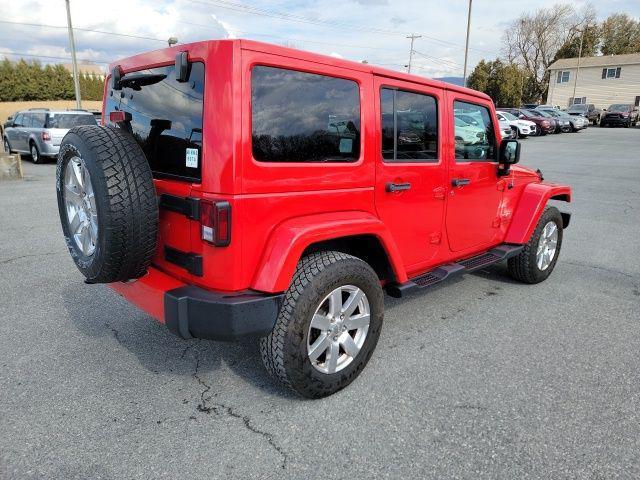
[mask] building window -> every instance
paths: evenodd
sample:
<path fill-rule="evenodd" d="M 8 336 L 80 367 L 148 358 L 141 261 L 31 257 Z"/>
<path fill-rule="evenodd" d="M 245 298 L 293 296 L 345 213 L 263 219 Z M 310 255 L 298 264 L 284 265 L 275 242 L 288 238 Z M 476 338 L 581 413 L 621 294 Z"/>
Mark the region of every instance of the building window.
<path fill-rule="evenodd" d="M 602 73 L 602 79 L 620 78 L 621 72 L 621 67 L 610 67 L 608 68 L 603 68 Z"/>
<path fill-rule="evenodd" d="M 570 71 L 558 71 L 557 74 L 557 83 L 568 83 L 570 78 Z"/>
<path fill-rule="evenodd" d="M 577 97 L 575 98 L 570 99 L 570 105 L 572 104 L 577 105 L 582 104 L 586 104 L 587 97 Z"/>
<path fill-rule="evenodd" d="M 358 85 L 355 81 L 323 75 L 266 66 L 255 66 L 252 71 L 251 84 L 252 104 L 252 149 L 254 158 L 259 161 L 270 162 L 355 162 L 360 156 L 360 98 Z"/>

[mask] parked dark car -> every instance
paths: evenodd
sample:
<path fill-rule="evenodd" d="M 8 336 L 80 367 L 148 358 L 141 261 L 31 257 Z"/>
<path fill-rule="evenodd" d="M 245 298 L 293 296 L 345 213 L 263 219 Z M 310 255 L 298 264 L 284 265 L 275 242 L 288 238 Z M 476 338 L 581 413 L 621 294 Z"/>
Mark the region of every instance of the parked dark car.
<path fill-rule="evenodd" d="M 581 116 L 588 119 L 593 125 L 599 125 L 601 117 L 603 112 L 592 104 L 575 104 L 571 105 L 567 111 L 568 114 L 576 116 Z"/>
<path fill-rule="evenodd" d="M 540 105 L 538 104 L 524 104 L 520 107 L 523 109 L 534 109 L 538 107 Z"/>
<path fill-rule="evenodd" d="M 545 135 L 549 133 L 553 133 L 557 127 L 557 123 L 555 119 L 542 116 L 533 110 L 514 108 L 501 108 L 501 110 L 509 112 L 521 119 L 531 121 L 535 123 L 537 127 L 536 136 Z"/>
<path fill-rule="evenodd" d="M 602 116 L 600 123 L 600 126 L 605 127 L 610 125 L 630 127 L 635 125 L 638 121 L 638 108 L 630 104 L 612 104 Z"/>
<path fill-rule="evenodd" d="M 564 113 L 559 110 L 555 110 L 547 108 L 538 107 L 533 112 L 538 112 L 544 117 L 551 118 L 555 119 L 556 123 L 556 129 L 554 133 L 566 133 L 571 131 L 572 129 L 571 121 L 566 117 L 559 114 Z"/>

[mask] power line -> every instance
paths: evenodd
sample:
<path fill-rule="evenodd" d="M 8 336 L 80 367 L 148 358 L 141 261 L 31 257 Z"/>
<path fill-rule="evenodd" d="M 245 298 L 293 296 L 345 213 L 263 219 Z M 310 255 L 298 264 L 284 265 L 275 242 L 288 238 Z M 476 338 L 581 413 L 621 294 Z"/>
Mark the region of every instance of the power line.
<path fill-rule="evenodd" d="M 188 2 L 197 4 L 213 6 L 229 10 L 256 15 L 303 23 L 329 26 L 335 28 L 348 28 L 352 30 L 356 30 L 388 35 L 406 35 L 406 32 L 402 32 L 384 29 L 365 27 L 353 24 L 323 20 L 266 9 L 223 0 L 187 0 Z M 451 42 L 420 33 L 421 36 L 435 42 L 450 46 L 463 47 L 462 44 Z M 473 47 L 469 47 L 469 49 L 494 55 L 495 53 L 490 51 Z"/>
<path fill-rule="evenodd" d="M 455 67 L 457 68 L 462 67 L 462 65 L 454 61 L 429 55 L 416 50 L 413 52 L 427 59 L 438 62 L 447 66 L 451 67 Z"/>
<path fill-rule="evenodd" d="M 105 31 L 78 27 L 74 27 L 73 29 L 78 31 L 108 35 L 117 36 L 140 39 L 155 41 L 165 43 L 168 41 L 165 39 L 161 39 L 150 37 L 129 34 L 112 32 Z M 25 22 L 19 22 L 3 20 L 0 20 L 0 23 L 5 24 L 36 27 L 44 28 L 67 29 L 67 26 L 51 25 L 45 24 L 41 24 Z"/>
<path fill-rule="evenodd" d="M 69 60 L 69 57 L 56 56 L 46 55 L 41 55 L 25 53 L 20 52 L 0 51 L 0 55 L 6 55 L 26 57 L 33 58 L 45 58 L 52 59 Z M 111 62 L 93 60 L 87 59 L 78 59 L 79 61 L 88 63 L 92 63 L 103 64 L 107 65 Z"/>

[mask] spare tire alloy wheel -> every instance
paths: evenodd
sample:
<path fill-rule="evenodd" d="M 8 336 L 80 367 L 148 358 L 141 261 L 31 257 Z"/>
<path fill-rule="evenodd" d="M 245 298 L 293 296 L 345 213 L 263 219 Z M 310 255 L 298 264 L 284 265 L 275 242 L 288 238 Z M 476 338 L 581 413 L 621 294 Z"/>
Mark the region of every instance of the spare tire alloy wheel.
<path fill-rule="evenodd" d="M 98 223 L 96 203 L 90 175 L 82 159 L 76 156 L 72 156 L 65 167 L 63 196 L 67 215 L 68 228 L 77 246 L 85 256 L 89 257 L 94 253 L 98 236 Z"/>
<path fill-rule="evenodd" d="M 69 251 L 77 267 L 85 277 L 87 283 L 108 283 L 139 278 L 146 273 L 156 250 L 158 226 L 158 207 L 151 169 L 141 148 L 131 134 L 117 128 L 90 125 L 72 128 L 63 139 L 58 156 L 56 180 L 59 212 L 62 228 Z"/>

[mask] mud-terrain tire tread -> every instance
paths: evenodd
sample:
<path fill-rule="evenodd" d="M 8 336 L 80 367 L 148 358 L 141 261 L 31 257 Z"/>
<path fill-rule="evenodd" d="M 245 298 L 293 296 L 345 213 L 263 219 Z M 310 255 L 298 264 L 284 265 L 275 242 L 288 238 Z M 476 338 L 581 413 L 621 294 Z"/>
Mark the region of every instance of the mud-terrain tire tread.
<path fill-rule="evenodd" d="M 367 263 L 357 257 L 338 251 L 322 251 L 305 256 L 299 262 L 290 285 L 285 295 L 275 326 L 269 335 L 260 339 L 260 351 L 265 367 L 271 376 L 296 393 L 309 398 L 320 398 L 332 394 L 345 387 L 355 379 L 365 367 L 376 346 L 381 331 L 383 311 L 383 295 L 377 275 Z M 309 377 L 291 368 L 291 364 L 309 363 L 306 354 L 301 358 L 300 352 L 306 349 L 306 333 L 308 326 L 304 318 L 300 318 L 299 309 L 316 308 L 318 304 L 299 305 L 310 299 L 302 297 L 309 291 L 320 294 L 326 283 L 318 277 L 329 268 L 334 276 L 356 274 L 367 279 L 371 288 L 367 295 L 371 309 L 371 322 L 366 341 L 358 357 L 345 369 L 332 375 L 322 375 L 324 379 Z M 310 371 L 314 368 L 309 364 Z M 338 377 L 332 380 L 328 377 Z"/>
<path fill-rule="evenodd" d="M 129 133 L 117 128 L 100 126 L 79 126 L 71 129 L 63 140 L 58 161 L 58 194 L 61 219 L 66 223 L 66 213 L 62 199 L 63 165 L 68 146 L 80 141 L 91 154 L 83 158 L 86 164 L 93 162 L 96 169 L 89 168 L 98 208 L 98 244 L 95 257 L 89 268 L 78 263 L 72 240 L 66 240 L 77 266 L 91 283 L 108 283 L 139 278 L 146 273 L 156 250 L 158 227 L 158 207 L 151 169 L 141 147 Z"/>
<path fill-rule="evenodd" d="M 563 230 L 563 222 L 562 217 L 558 209 L 554 207 L 546 207 L 538 222 L 534 231 L 524 248 L 517 256 L 513 257 L 508 260 L 508 271 L 511 277 L 524 283 L 533 284 L 539 283 L 546 279 L 552 272 L 559 257 L 562 242 Z M 535 258 L 536 251 L 540 236 L 545 225 L 551 220 L 555 221 L 558 228 L 558 237 L 557 250 L 554 258 L 551 264 L 546 270 L 542 271 L 538 269 Z"/>

